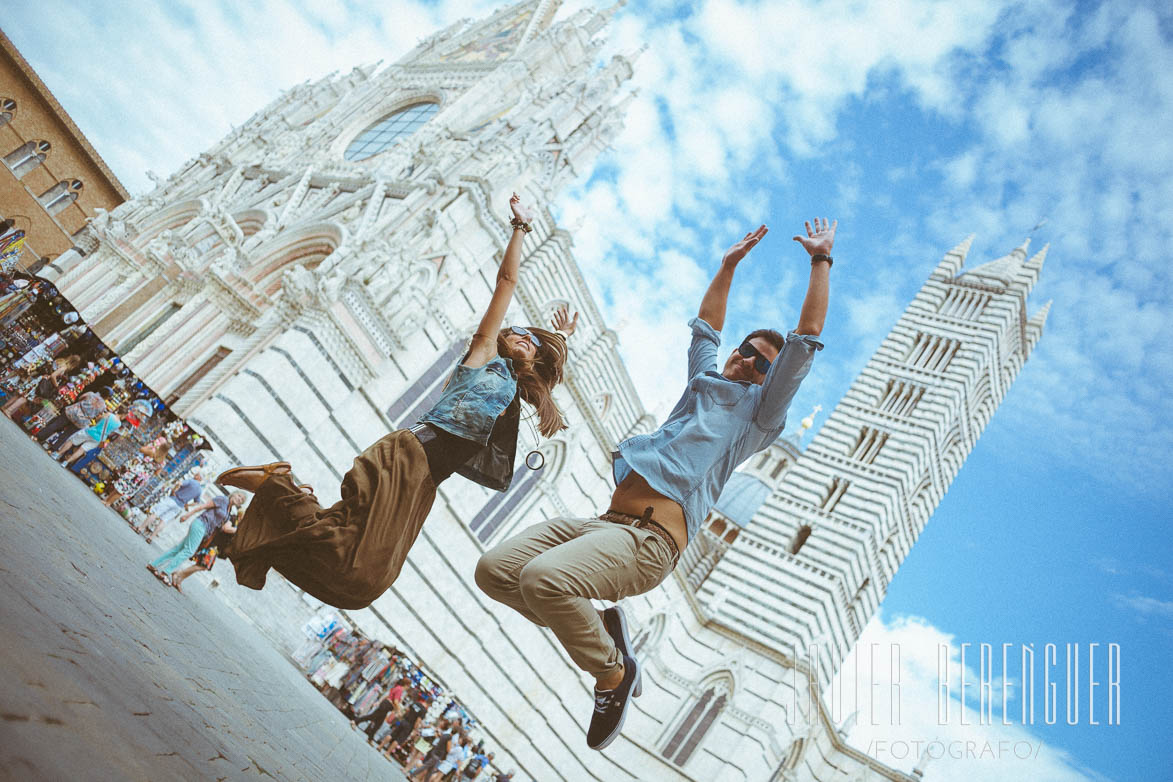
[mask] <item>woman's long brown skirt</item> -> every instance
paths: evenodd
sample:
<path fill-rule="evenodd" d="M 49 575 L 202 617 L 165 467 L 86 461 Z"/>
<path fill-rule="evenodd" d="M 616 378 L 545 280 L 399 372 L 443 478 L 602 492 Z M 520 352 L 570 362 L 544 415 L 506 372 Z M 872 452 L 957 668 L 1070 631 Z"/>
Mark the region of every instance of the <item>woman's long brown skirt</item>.
<path fill-rule="evenodd" d="M 289 475 L 273 475 L 260 486 L 248 507 L 225 554 L 233 562 L 239 584 L 258 590 L 263 587 L 270 567 L 319 600 L 339 608 L 356 609 L 368 606 L 394 582 L 434 502 L 436 490 L 430 475 L 426 453 L 416 437 L 408 429 L 391 432 L 360 454 L 343 480 L 340 501 L 324 510 L 315 498 L 299 491 Z"/>

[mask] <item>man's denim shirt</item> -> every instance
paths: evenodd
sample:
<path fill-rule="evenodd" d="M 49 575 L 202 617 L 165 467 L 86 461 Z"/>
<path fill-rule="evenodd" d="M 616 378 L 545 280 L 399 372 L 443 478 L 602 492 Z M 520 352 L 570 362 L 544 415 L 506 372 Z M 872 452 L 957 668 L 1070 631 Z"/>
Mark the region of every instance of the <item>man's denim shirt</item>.
<path fill-rule="evenodd" d="M 618 486 L 633 470 L 647 481 L 651 488 L 678 503 L 684 511 L 689 542 L 693 539 L 735 468 L 755 452 L 765 448 L 783 433 L 788 407 L 811 366 L 814 353 L 825 345 L 816 337 L 789 332 L 762 385 L 726 379 L 717 370 L 719 335 L 708 322 L 696 317 L 688 323 L 694 333 L 688 353 L 688 384 L 681 398 L 660 428 L 651 434 L 634 436 L 622 442 L 613 456 L 613 477 Z"/>
<path fill-rule="evenodd" d="M 488 444 L 495 422 L 517 394 L 518 388 L 510 359 L 497 356 L 482 366 L 474 368 L 459 364 L 438 401 L 420 420 L 437 426 L 455 435 L 484 445 Z"/>

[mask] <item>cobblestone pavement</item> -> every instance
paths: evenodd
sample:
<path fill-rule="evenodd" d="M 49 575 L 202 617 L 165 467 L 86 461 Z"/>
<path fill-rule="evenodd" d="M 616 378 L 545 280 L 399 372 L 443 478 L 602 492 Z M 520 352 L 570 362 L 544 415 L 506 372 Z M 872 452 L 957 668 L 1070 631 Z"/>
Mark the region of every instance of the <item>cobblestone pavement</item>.
<path fill-rule="evenodd" d="M 161 585 L 145 568 L 153 550 L 71 474 L 54 463 L 9 420 L 0 416 L 0 658 L 4 679 L 0 693 L 0 778 L 26 780 L 223 780 L 266 778 L 280 780 L 404 779 L 396 766 L 381 758 L 281 653 L 272 648 L 251 626 L 194 583 L 182 595 Z"/>

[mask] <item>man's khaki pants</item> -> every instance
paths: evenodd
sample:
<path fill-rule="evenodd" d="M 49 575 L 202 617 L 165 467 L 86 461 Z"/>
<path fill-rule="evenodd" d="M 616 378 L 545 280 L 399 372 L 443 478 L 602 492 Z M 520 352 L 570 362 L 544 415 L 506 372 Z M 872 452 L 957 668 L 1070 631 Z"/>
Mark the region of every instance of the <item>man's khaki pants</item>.
<path fill-rule="evenodd" d="M 596 677 L 618 670 L 623 660 L 590 599 L 614 601 L 651 590 L 670 574 L 677 562 L 669 543 L 650 531 L 594 518 L 560 518 L 536 524 L 485 553 L 476 564 L 476 583 L 488 596 L 513 608 L 534 623 L 551 629 L 577 666 Z"/>

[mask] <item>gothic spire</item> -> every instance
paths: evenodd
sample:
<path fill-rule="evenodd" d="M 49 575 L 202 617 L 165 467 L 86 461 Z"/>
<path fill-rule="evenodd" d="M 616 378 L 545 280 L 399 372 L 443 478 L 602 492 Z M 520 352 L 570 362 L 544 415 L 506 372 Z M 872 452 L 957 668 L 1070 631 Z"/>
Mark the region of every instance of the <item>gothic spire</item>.
<path fill-rule="evenodd" d="M 975 237 L 971 234 L 947 253 L 934 271 L 932 276 L 947 279 L 956 276 L 962 267 Z"/>

